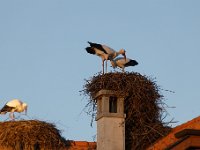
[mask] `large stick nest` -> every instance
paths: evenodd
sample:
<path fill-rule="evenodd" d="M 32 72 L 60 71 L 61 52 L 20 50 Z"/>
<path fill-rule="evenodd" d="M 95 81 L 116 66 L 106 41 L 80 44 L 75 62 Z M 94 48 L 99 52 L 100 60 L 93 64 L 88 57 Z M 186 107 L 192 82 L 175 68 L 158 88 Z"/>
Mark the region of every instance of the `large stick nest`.
<path fill-rule="evenodd" d="M 70 145 L 69 144 L 60 134 L 60 131 L 56 129 L 54 124 L 36 120 L 29 120 L 25 121 L 12 121 L 0 122 L 0 146 L 9 148 L 29 150 L 34 149 L 45 149 L 52 150 L 56 149 L 61 150 L 67 148 L 65 147 Z"/>
<path fill-rule="evenodd" d="M 125 72 L 127 73 L 107 73 L 103 75 L 98 74 L 87 80 L 84 86 L 84 90 L 82 91 L 84 95 L 89 96 L 89 102 L 87 106 L 90 114 L 91 112 L 94 118 L 96 114 L 96 100 L 93 99 L 96 93 L 102 89 L 120 91 L 124 93 L 128 93 L 128 95 L 125 99 L 124 109 L 126 114 L 125 125 L 125 132 L 126 149 L 131 149 L 144 150 L 148 146 L 154 142 L 159 138 L 169 133 L 170 129 L 163 121 L 163 114 L 166 112 L 163 106 L 163 97 L 159 91 L 160 89 L 152 78 L 133 72 L 129 72 L 131 73 Z"/>

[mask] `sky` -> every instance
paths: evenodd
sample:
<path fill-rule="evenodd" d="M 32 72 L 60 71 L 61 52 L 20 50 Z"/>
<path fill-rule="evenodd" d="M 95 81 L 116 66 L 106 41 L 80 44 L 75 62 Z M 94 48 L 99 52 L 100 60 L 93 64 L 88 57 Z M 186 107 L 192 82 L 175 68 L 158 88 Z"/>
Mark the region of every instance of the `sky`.
<path fill-rule="evenodd" d="M 128 0 L 124 1 L 114 0 L 103 0 L 99 1 L 89 0 L 81 1 L 73 0 L 0 0 L 0 107 L 3 107 L 6 102 L 12 99 L 16 98 L 28 103 L 28 116 L 18 115 L 21 119 L 36 119 L 49 122 L 54 123 L 66 139 L 75 140 L 91 141 L 95 140 L 96 130 L 96 122 L 94 122 L 93 127 L 90 126 L 91 118 L 83 110 L 89 99 L 78 92 L 82 90 L 85 83 L 84 79 L 88 79 L 97 73 L 101 71 L 101 59 L 86 52 L 85 49 L 88 45 L 87 41 L 99 43 L 110 46 L 117 51 L 122 48 L 125 48 L 127 57 L 139 61 L 139 66 L 126 68 L 126 71 L 134 71 L 147 76 L 155 78 L 157 84 L 162 88 L 161 92 L 164 96 L 164 102 L 170 107 L 167 107 L 168 115 L 166 122 L 172 119 L 178 122 L 171 125 L 176 126 L 192 119 L 200 115 L 200 78 L 200 71 L 199 67 L 200 63 L 200 0 L 194 0 L 190 1 L 186 0 Z M 0 115 L 0 121 L 4 121 L 8 119 L 8 115 Z M 108 72 L 113 70 L 110 66 Z M 174 91 L 169 92 L 165 90 Z"/>

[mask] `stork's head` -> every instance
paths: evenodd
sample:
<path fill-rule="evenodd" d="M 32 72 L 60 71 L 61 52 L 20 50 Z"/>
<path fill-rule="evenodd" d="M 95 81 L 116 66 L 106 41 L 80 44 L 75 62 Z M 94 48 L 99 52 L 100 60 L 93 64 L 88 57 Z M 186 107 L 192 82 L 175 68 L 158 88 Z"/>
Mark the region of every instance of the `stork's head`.
<path fill-rule="evenodd" d="M 23 103 L 22 106 L 25 112 L 25 114 L 27 114 L 27 110 L 28 106 L 26 103 Z"/>
<path fill-rule="evenodd" d="M 123 49 L 122 49 L 118 52 L 123 55 L 125 60 L 126 60 L 126 51 Z"/>

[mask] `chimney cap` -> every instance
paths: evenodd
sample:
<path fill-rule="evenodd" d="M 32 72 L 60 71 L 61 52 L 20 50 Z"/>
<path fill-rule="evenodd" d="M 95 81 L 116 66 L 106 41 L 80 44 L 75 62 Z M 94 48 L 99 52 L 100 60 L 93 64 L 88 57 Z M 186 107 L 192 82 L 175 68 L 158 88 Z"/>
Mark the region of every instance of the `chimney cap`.
<path fill-rule="evenodd" d="M 124 98 L 128 96 L 128 93 L 124 93 L 123 91 L 117 91 L 111 90 L 101 89 L 103 90 L 98 91 L 94 97 L 94 99 L 96 99 L 101 96 L 104 95 L 112 96 L 123 97 Z"/>

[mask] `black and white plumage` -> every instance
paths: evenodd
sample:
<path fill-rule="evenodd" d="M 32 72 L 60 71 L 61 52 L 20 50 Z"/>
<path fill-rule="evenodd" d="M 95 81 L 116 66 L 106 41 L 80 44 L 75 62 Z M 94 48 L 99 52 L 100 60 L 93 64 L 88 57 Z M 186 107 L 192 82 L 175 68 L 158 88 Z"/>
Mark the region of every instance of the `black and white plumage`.
<path fill-rule="evenodd" d="M 89 42 L 88 42 L 90 45 L 90 47 L 86 47 L 86 51 L 91 54 L 96 55 L 100 57 L 101 57 L 102 61 L 103 75 L 104 73 L 104 62 L 106 59 L 106 73 L 107 71 L 107 60 L 111 60 L 115 58 L 120 54 L 122 54 L 126 60 L 126 53 L 125 55 L 126 51 L 123 49 L 121 49 L 117 52 L 113 49 L 105 45 L 95 43 Z"/>
<path fill-rule="evenodd" d="M 21 101 L 17 99 L 14 99 L 6 103 L 0 111 L 0 114 L 7 114 L 5 113 L 10 112 L 9 117 L 13 120 L 15 119 L 14 112 L 16 112 L 20 113 L 24 111 L 25 111 L 25 114 L 27 114 L 27 110 L 28 106 L 26 103 L 24 103 Z"/>
<path fill-rule="evenodd" d="M 112 67 L 114 68 L 118 67 L 122 68 L 123 73 L 124 72 L 124 68 L 126 67 L 138 65 L 138 62 L 135 60 L 130 59 L 128 58 L 124 59 L 123 57 L 118 57 L 118 58 L 111 60 L 110 59 Z"/>

